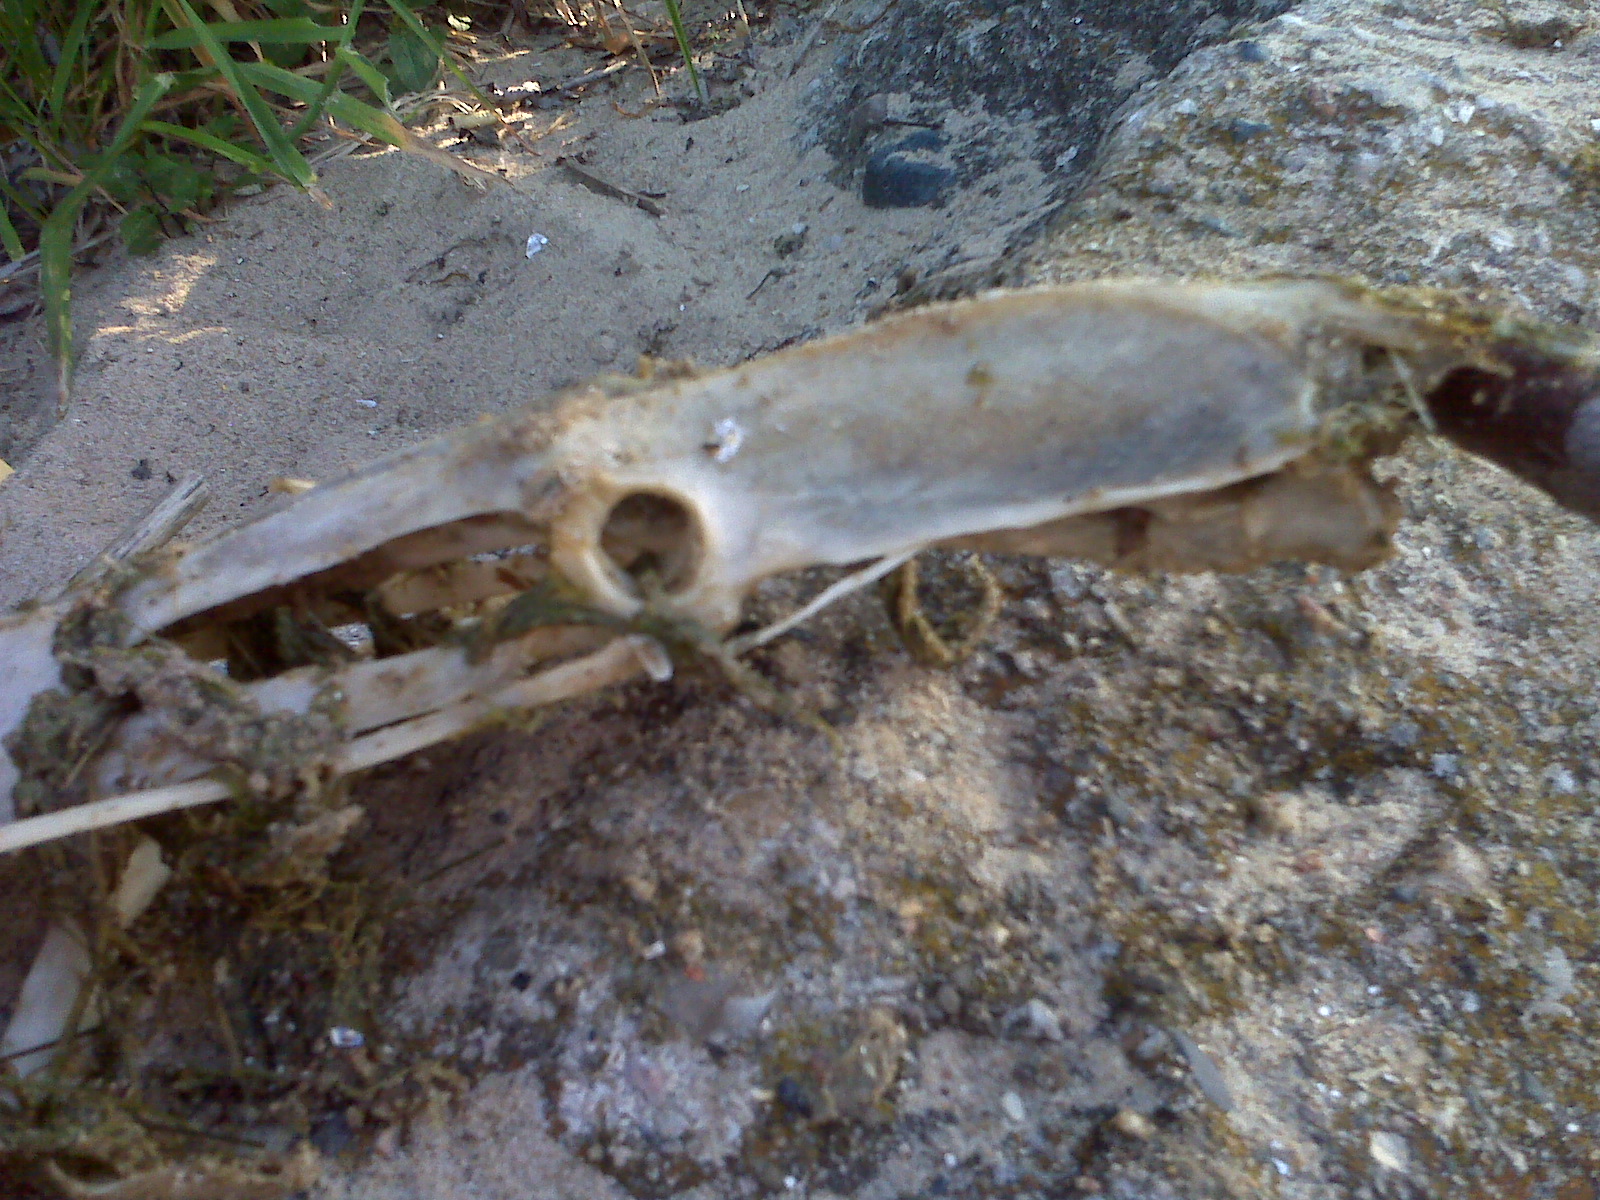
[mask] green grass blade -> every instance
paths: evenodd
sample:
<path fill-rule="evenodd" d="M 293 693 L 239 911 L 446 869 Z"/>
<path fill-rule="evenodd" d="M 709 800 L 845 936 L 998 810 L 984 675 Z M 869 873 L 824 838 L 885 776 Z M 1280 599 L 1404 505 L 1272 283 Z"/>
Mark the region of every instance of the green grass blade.
<path fill-rule="evenodd" d="M 664 0 L 668 16 L 680 54 L 690 74 L 697 96 L 702 104 L 708 102 L 708 92 L 694 62 L 691 44 L 683 21 L 679 0 Z"/>
<path fill-rule="evenodd" d="M 49 84 L 53 71 L 43 55 L 37 27 L 42 17 L 36 4 L 8 0 L 0 5 L 0 12 L 5 14 L 5 47 L 12 60 L 7 74 L 15 74 L 33 96 L 48 95 Z"/>
<path fill-rule="evenodd" d="M 388 79 L 377 66 L 358 52 L 347 46 L 340 46 L 334 54 L 339 61 L 350 68 L 373 92 L 385 108 L 389 108 L 391 104 Z"/>
<path fill-rule="evenodd" d="M 345 93 L 335 92 L 327 101 L 327 111 L 337 119 L 393 145 L 403 145 L 394 130 L 396 119 L 388 112 L 359 101 Z M 310 102 L 317 96 L 319 90 L 315 82 L 267 63 L 238 63 L 240 72 L 256 85 L 295 100 Z"/>
<path fill-rule="evenodd" d="M 308 134 L 322 115 L 328 101 L 342 81 L 343 71 L 348 63 L 337 57 L 341 52 L 347 50 L 355 33 L 364 8 L 365 0 L 353 0 L 335 47 L 335 61 L 325 74 L 317 98 L 308 104 L 306 112 L 290 131 L 289 138 L 297 143 Z"/>
<path fill-rule="evenodd" d="M 10 203 L 10 207 L 24 214 L 36 223 L 42 223 L 46 215 L 32 198 L 22 193 L 0 174 L 0 192 Z"/>
<path fill-rule="evenodd" d="M 505 183 L 500 177 L 432 145 L 405 127 L 394 113 L 366 104 L 343 92 L 337 92 L 326 101 L 329 115 L 349 126 L 409 153 L 428 159 L 482 184 Z M 301 77 L 267 63 L 240 64 L 241 70 L 261 86 L 296 99 L 304 99 L 315 91 L 315 85 Z"/>
<path fill-rule="evenodd" d="M 314 171 L 290 140 L 271 108 L 244 74 L 243 68 L 266 64 L 242 64 L 232 58 L 197 15 L 188 0 L 175 0 L 175 4 L 198 36 L 197 49 L 204 49 L 213 60 L 213 64 L 238 97 L 262 141 L 276 173 L 307 191 L 316 193 L 318 180 Z M 314 92 L 316 85 L 308 84 Z"/>
<path fill-rule="evenodd" d="M 274 45 L 310 45 L 340 42 L 345 31 L 343 26 L 327 26 L 318 24 L 310 18 L 299 17 L 212 23 L 204 27 L 217 43 L 244 43 L 255 42 Z M 149 48 L 155 50 L 191 49 L 205 45 L 203 34 L 192 28 L 172 30 L 151 40 Z"/>
<path fill-rule="evenodd" d="M 73 332 L 70 308 L 71 298 L 72 238 L 77 216 L 88 193 L 86 188 L 75 203 L 62 202 L 41 227 L 39 242 L 40 260 L 40 289 L 44 304 L 49 343 L 56 364 L 58 416 L 63 415 L 70 390 L 73 366 Z"/>
<path fill-rule="evenodd" d="M 60 199 L 40 227 L 40 287 L 45 309 L 47 331 L 57 370 L 58 412 L 64 410 L 71 383 L 73 364 L 73 333 L 70 308 L 73 234 L 83 205 L 98 186 L 98 180 L 126 153 L 154 106 L 172 87 L 175 80 L 172 74 L 158 74 L 141 84 L 117 131 L 84 180 Z"/>
<path fill-rule="evenodd" d="M 78 0 L 78 9 L 71 26 L 61 45 L 49 95 L 49 113 L 58 130 L 65 114 L 66 95 L 82 52 L 89 21 L 99 6 L 98 0 Z"/>
<path fill-rule="evenodd" d="M 471 81 L 456 62 L 453 56 L 447 53 L 441 42 L 423 24 L 404 0 L 386 0 L 389 6 L 410 30 L 416 36 L 428 47 L 486 110 L 493 112 L 499 111 L 490 98 Z"/>
<path fill-rule="evenodd" d="M 13 262 L 19 261 L 26 255 L 20 237 L 4 207 L 0 207 L 0 242 L 3 246 L 9 258 Z"/>
<path fill-rule="evenodd" d="M 218 137 L 203 130 L 194 129 L 162 121 L 148 120 L 141 125 L 144 132 L 189 142 L 240 165 L 255 174 L 270 175 L 274 173 L 272 163 L 262 155 Z"/>
<path fill-rule="evenodd" d="M 353 0 L 348 11 L 345 24 L 342 28 L 342 34 L 339 40 L 339 46 L 348 47 L 354 38 L 360 18 L 363 14 L 366 0 Z"/>

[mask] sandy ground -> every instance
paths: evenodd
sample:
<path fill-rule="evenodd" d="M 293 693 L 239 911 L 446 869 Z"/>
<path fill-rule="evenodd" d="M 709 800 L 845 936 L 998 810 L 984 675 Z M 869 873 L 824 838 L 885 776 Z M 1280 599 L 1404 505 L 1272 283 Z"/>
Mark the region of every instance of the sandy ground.
<path fill-rule="evenodd" d="M 371 824 L 360 867 L 402 879 L 438 914 L 358 1017 L 374 1047 L 403 1046 L 470 1079 L 431 1119 L 391 1125 L 356 1103 L 317 1125 L 325 1197 L 1212 1196 L 1594 1197 L 1600 1166 L 1596 775 L 1597 532 L 1493 471 L 1440 447 L 1394 463 L 1408 514 L 1395 559 L 1357 579 L 1290 566 L 1239 578 L 1126 579 L 1066 563 L 997 562 L 1009 605 L 981 652 L 947 673 L 912 664 L 867 596 L 759 658 L 759 668 L 840 729 L 844 750 L 761 711 L 708 674 L 564 708 L 530 734 L 487 734 L 374 774 L 358 793 Z M 385 153 L 329 165 L 332 213 L 282 191 L 238 205 L 204 235 L 87 275 L 77 303 L 86 356 L 66 419 L 45 430 L 37 329 L 11 326 L 0 366 L 17 385 L 2 454 L 20 468 L 0 489 L 0 601 L 56 585 L 180 475 L 202 471 L 216 490 L 206 531 L 262 511 L 272 476 L 319 477 L 648 353 L 723 363 L 854 322 L 890 297 L 1102 275 L 1322 272 L 1481 291 L 1570 324 L 1596 321 L 1600 6 L 1573 3 L 1494 12 L 1451 0 L 1313 0 L 1271 20 L 1195 32 L 1218 43 L 1167 62 L 1132 47 L 1108 64 L 1105 141 L 1018 95 L 956 93 L 944 72 L 899 76 L 874 57 L 925 10 L 904 1 L 822 28 L 784 18 L 760 32 L 718 85 L 742 104 L 690 124 L 665 107 L 629 120 L 649 95 L 639 78 L 536 118 L 572 117 L 539 150 L 466 149 L 511 182 L 479 194 L 427 163 Z M 964 154 L 943 208 L 869 209 L 850 170 L 849 122 L 876 73 L 896 87 L 883 111 L 942 127 Z M 950 22 L 928 60 L 949 62 L 1022 37 L 1000 17 Z M 555 48 L 484 65 L 493 83 L 576 75 L 594 58 Z M 661 217 L 577 185 L 556 156 L 661 202 Z"/>

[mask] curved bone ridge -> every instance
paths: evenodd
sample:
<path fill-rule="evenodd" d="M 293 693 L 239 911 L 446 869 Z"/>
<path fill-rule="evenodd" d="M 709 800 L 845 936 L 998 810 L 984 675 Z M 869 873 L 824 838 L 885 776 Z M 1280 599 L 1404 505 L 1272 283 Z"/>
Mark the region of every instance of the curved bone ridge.
<path fill-rule="evenodd" d="M 633 492 L 672 495 L 695 517 L 704 547 L 695 581 L 668 594 L 675 609 L 717 628 L 733 623 L 745 592 L 761 578 L 803 566 L 861 562 L 999 528 L 1025 529 L 1078 514 L 1215 489 L 1274 470 L 1305 452 L 1318 429 L 1318 383 L 1308 369 L 1320 303 L 1345 301 L 1345 290 L 1321 283 L 1273 283 L 1229 288 L 1124 282 L 998 294 L 894 318 L 867 329 L 627 398 L 568 429 L 554 449 L 576 494 L 552 526 L 553 558 L 559 568 L 619 614 L 635 612 L 642 602 L 605 564 L 597 539 L 608 505 Z M 736 453 L 718 455 L 707 435 L 720 426 L 742 432 Z"/>

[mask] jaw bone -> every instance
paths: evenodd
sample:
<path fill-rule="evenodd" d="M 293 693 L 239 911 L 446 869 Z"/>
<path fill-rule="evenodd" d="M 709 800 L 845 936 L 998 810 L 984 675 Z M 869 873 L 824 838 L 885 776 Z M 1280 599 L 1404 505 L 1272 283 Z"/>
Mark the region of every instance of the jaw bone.
<path fill-rule="evenodd" d="M 603 382 L 570 393 L 552 414 L 517 413 L 464 429 L 301 495 L 255 522 L 199 546 L 138 557 L 107 582 L 0 620 L 0 736 L 23 734 L 36 695 L 62 688 L 60 629 L 84 605 L 115 617 L 120 648 L 178 643 L 201 652 L 229 627 L 284 608 L 328 625 L 431 614 L 437 627 L 493 624 L 488 609 L 553 577 L 594 617 L 506 632 L 487 653 L 444 632 L 420 650 L 215 683 L 243 713 L 296 715 L 332 703 L 343 744 L 324 755 L 337 774 L 459 733 L 497 710 L 580 693 L 646 670 L 659 677 L 669 670 L 658 647 L 627 628 L 649 617 L 726 632 L 761 579 L 805 567 L 876 562 L 860 579 L 929 546 L 1076 556 L 1137 570 L 1238 570 L 1289 557 L 1359 569 L 1383 557 L 1398 513 L 1368 466 L 1418 424 L 1437 420 L 1447 435 L 1535 481 L 1574 508 L 1600 515 L 1600 453 L 1582 431 L 1600 424 L 1589 348 L 1430 296 L 1375 293 L 1326 279 L 1236 284 L 1111 281 L 990 295 L 922 310 L 725 370 Z M 217 763 L 146 679 L 139 704 L 89 774 L 98 793 L 140 790 L 100 804 L 119 820 L 228 794 L 212 773 Z M 0 851 L 87 826 L 75 809 L 0 827 Z M 20 776 L 14 752 L 0 757 L 0 817 Z"/>

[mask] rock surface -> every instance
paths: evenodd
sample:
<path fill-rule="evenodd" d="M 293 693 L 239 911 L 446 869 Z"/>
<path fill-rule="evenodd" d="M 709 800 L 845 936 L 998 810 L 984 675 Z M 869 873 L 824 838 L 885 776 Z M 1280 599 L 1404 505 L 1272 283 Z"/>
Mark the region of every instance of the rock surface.
<path fill-rule="evenodd" d="M 370 1040 L 423 1049 L 475 1080 L 443 1120 L 332 1166 L 320 1197 L 1024 1197 L 1594 1197 L 1600 1146 L 1599 875 L 1598 531 L 1453 450 L 1424 446 L 1392 465 L 1408 512 L 1395 559 L 1355 580 L 1289 565 L 1243 577 L 1124 578 L 1074 564 L 995 562 L 1009 604 L 981 651 L 947 673 L 916 666 L 896 646 L 879 605 L 862 595 L 755 657 L 760 671 L 839 731 L 843 749 L 762 711 L 710 674 L 627 690 L 554 713 L 531 734 L 495 733 L 375 773 L 358 792 L 373 827 L 352 868 L 401 878 L 440 917 L 364 1018 Z M 589 110 L 596 167 L 667 195 L 668 217 L 616 211 L 528 166 L 521 193 L 471 197 L 422 166 L 387 156 L 328 170 L 341 213 L 321 219 L 276 194 L 149 265 L 114 266 L 89 288 L 90 353 L 74 409 L 0 490 L 8 598 L 60 576 L 62 539 L 84 552 L 117 524 L 116 504 L 79 510 L 86 495 L 134 502 L 133 463 L 226 470 L 220 523 L 254 510 L 266 476 L 324 472 L 649 348 L 722 361 L 855 319 L 899 289 L 898 303 L 977 288 L 1124 273 L 1185 276 L 1311 271 L 1478 291 L 1565 323 L 1593 326 L 1600 238 L 1600 10 L 1575 3 L 1501 12 L 1456 0 L 1310 0 L 1288 12 L 1234 5 L 1061 5 L 979 12 L 903 2 L 757 38 L 752 98 L 705 122 L 632 124 Z M 1010 146 L 1010 156 L 961 166 L 943 209 L 868 209 L 859 198 L 860 151 L 893 120 L 933 122 L 953 147 Z M 1018 26 L 1082 42 L 1088 74 L 1042 82 L 1019 57 L 1010 93 L 989 86 Z M 156 359 L 184 389 L 145 429 L 98 421 Z M 321 258 L 329 287 L 260 304 L 265 264 Z M 776 613 L 815 585 L 775 583 L 759 606 Z M 799 223 L 808 231 L 774 278 L 774 240 Z M 521 254 L 529 227 L 551 237 L 536 261 Z"/>

